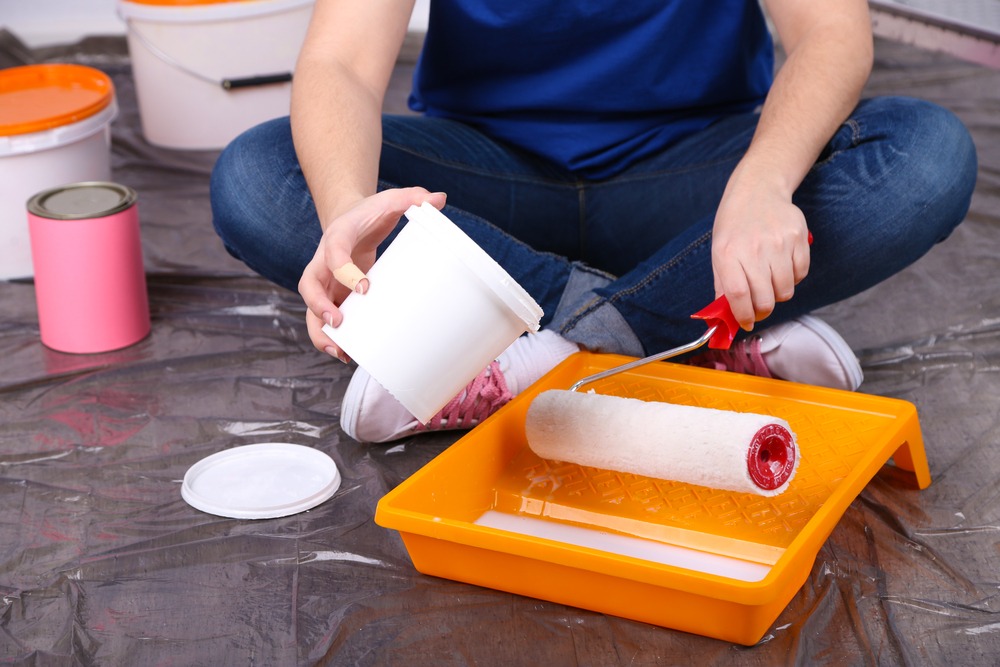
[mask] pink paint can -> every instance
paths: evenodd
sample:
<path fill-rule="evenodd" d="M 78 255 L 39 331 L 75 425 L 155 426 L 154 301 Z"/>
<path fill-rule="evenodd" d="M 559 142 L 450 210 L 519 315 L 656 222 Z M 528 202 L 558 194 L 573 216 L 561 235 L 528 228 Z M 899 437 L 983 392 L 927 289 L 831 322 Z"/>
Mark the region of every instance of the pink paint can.
<path fill-rule="evenodd" d="M 35 195 L 28 202 L 27 207 L 40 335 L 43 344 L 57 351 L 73 353 L 98 353 L 124 348 L 146 338 L 151 328 L 135 190 L 118 184 L 105 182 L 84 182 L 52 188 Z"/>

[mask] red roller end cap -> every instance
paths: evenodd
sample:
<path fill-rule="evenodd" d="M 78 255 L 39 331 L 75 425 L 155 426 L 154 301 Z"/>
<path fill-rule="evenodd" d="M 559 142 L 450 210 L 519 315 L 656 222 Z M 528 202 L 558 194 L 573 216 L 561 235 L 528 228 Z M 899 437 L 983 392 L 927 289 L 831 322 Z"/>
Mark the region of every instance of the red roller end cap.
<path fill-rule="evenodd" d="M 761 489 L 770 491 L 779 488 L 789 480 L 795 468 L 796 452 L 791 433 L 780 424 L 769 424 L 757 431 L 752 441 L 747 454 L 748 471 L 753 482 Z"/>

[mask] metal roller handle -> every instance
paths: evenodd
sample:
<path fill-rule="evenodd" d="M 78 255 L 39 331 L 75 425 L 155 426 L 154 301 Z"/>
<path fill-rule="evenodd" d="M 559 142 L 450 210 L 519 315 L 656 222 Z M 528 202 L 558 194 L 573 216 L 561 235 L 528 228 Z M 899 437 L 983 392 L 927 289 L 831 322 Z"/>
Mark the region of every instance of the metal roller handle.
<path fill-rule="evenodd" d="M 706 332 L 698 339 L 684 345 L 630 362 L 581 379 L 571 386 L 569 390 L 574 392 L 584 385 L 650 363 L 675 357 L 696 349 L 707 343 L 718 328 L 718 324 L 708 328 Z"/>

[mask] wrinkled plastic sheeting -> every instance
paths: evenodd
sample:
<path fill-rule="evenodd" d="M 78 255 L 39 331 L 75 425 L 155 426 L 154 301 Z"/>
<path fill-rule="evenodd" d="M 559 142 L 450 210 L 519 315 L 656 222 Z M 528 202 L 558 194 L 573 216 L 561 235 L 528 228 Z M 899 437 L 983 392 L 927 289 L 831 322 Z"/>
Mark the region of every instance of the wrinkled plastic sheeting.
<path fill-rule="evenodd" d="M 455 440 L 454 434 L 424 436 L 392 445 L 361 446 L 338 429 L 339 404 L 352 370 L 313 350 L 305 335 L 299 297 L 271 286 L 228 257 L 211 230 L 206 181 L 216 154 L 156 149 L 142 140 L 128 63 L 121 42 L 92 41 L 42 53 L 43 60 L 74 60 L 102 68 L 114 77 L 123 112 L 114 125 L 114 178 L 138 190 L 153 320 L 151 337 L 118 353 L 76 356 L 49 351 L 40 345 L 31 282 L 0 283 L 0 359 L 0 664 L 235 665 L 343 664 L 358 665 L 995 664 L 1000 657 L 1000 428 L 1000 292 L 996 278 L 1000 244 L 1000 79 L 998 73 L 899 45 L 879 43 L 870 92 L 908 94 L 932 99 L 956 111 L 973 131 L 981 161 L 980 178 L 969 219 L 922 262 L 882 285 L 823 313 L 861 353 L 868 393 L 899 397 L 917 404 L 934 481 L 929 489 L 917 492 L 908 476 L 890 467 L 879 473 L 847 511 L 819 553 L 807 581 L 757 646 L 745 647 L 551 603 L 417 574 L 397 534 L 372 523 L 377 500 Z M 273 441 L 307 444 L 333 456 L 345 479 L 334 499 L 297 516 L 253 522 L 216 518 L 189 507 L 180 497 L 181 478 L 194 462 L 231 446 Z"/>

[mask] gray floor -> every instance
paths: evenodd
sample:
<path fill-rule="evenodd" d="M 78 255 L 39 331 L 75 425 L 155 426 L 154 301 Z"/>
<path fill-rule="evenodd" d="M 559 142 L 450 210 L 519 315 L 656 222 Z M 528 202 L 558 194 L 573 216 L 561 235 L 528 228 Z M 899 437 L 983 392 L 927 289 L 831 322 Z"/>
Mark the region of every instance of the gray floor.
<path fill-rule="evenodd" d="M 1000 492 L 1000 92 L 1000 73 L 903 45 L 880 42 L 868 94 L 904 94 L 928 98 L 956 111 L 974 134 L 982 166 L 968 220 L 919 264 L 872 290 L 822 313 L 858 351 L 867 374 L 863 392 L 912 400 L 919 410 L 934 484 L 918 492 L 891 468 L 877 475 L 844 515 L 819 554 L 808 580 L 758 645 L 749 648 L 415 573 L 398 535 L 372 523 L 377 500 L 454 441 L 455 435 L 426 436 L 390 446 L 361 447 L 339 431 L 337 411 L 350 371 L 313 350 L 304 335 L 299 297 L 272 287 L 226 256 L 211 230 L 206 181 L 216 154 L 175 152 L 151 147 L 141 137 L 127 57 L 117 41 L 95 41 L 28 54 L 42 59 L 79 61 L 102 68 L 114 77 L 123 111 L 114 126 L 114 179 L 138 189 L 153 320 L 151 337 L 119 353 L 81 357 L 52 352 L 40 346 L 31 281 L 0 283 L 0 564 L 0 663 L 51 665 L 316 665 L 552 665 L 773 664 L 986 665 L 1000 661 Z M 227 447 L 265 441 L 298 442 L 331 454 L 345 478 L 337 496 L 309 513 L 257 523 L 216 518 L 188 507 L 179 495 L 179 481 L 192 463 Z M 388 106 L 399 110 L 405 97 L 406 67 L 399 71 Z"/>

